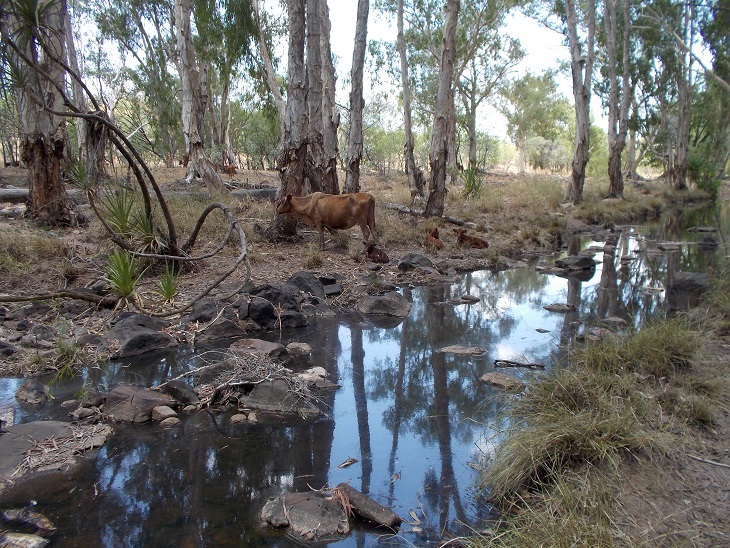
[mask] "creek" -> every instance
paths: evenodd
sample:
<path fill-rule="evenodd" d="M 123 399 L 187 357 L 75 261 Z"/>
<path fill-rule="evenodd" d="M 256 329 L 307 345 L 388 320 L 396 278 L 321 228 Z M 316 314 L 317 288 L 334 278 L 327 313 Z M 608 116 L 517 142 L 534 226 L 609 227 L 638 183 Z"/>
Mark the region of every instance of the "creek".
<path fill-rule="evenodd" d="M 477 485 L 479 470 L 489 465 L 503 428 L 498 415 L 504 401 L 500 390 L 477 380 L 500 360 L 544 364 L 544 372 L 520 368 L 501 370 L 526 381 L 560 367 L 577 337 L 609 319 L 613 330 L 634 328 L 665 314 L 664 290 L 675 271 L 706 272 L 720 267 L 727 254 L 722 240 L 728 216 L 726 209 L 667 215 L 660 224 L 626 228 L 618 236 L 613 253 L 604 253 L 604 243 L 584 238 L 570 245 L 595 252 L 596 270 L 591 276 L 564 277 L 538 272 L 536 263 L 502 272 L 481 271 L 461 275 L 455 283 L 401 289 L 414 306 L 405 321 L 374 321 L 355 313 L 313 321 L 308 327 L 265 333 L 259 337 L 280 343 L 307 342 L 312 348 L 311 355 L 294 359 L 295 370 L 322 365 L 340 388 L 325 395 L 327 417 L 311 422 L 230 424 L 230 413 L 197 412 L 183 417 L 181 426 L 165 429 L 156 424 L 115 424 L 112 438 L 77 471 L 58 480 L 34 479 L 2 496 L 0 507 L 27 506 L 29 502 L 59 527 L 52 546 L 286 546 L 298 544 L 283 532 L 260 527 L 259 514 L 267 498 L 288 491 L 304 491 L 347 482 L 406 519 L 397 538 L 389 537 L 378 529 L 358 523 L 351 534 L 331 546 L 435 545 L 445 537 L 463 535 L 487 526 L 491 516 Z M 122 382 L 148 387 L 201 365 L 208 356 L 186 348 L 141 359 L 113 362 L 51 387 L 55 399 L 41 408 L 20 404 L 13 397 L 22 379 L 0 379 L 0 405 L 14 404 L 16 423 L 47 419 L 68 420 L 68 410 L 60 406 L 89 384 L 109 388 Z M 710 233 L 721 244 L 717 247 L 698 244 L 708 233 L 683 231 L 685 226 L 720 226 L 723 231 Z M 479 356 L 461 356 L 438 351 L 449 344 L 484 348 Z M 562 302 L 576 307 L 568 313 L 548 312 L 542 306 Z M 479 299 L 474 304 L 453 304 L 451 300 L 467 293 Z M 657 242 L 683 242 L 660 250 Z M 350 457 L 358 461 L 346 468 L 337 467 Z M 558 255 L 539 261 L 551 265 Z"/>

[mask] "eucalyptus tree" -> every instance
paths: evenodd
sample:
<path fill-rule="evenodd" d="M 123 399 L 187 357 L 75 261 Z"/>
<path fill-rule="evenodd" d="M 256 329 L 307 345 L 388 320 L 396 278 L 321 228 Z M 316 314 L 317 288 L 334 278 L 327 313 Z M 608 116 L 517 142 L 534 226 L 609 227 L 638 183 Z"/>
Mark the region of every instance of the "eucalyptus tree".
<path fill-rule="evenodd" d="M 571 181 L 568 190 L 567 197 L 575 206 L 582 202 L 587 165 L 590 153 L 590 109 L 591 87 L 595 54 L 595 35 L 596 29 L 595 0 L 588 0 L 585 5 L 585 10 L 574 0 L 565 0 L 564 8 L 566 30 L 570 52 L 570 62 L 575 110 L 576 131 L 572 164 Z M 579 33 L 579 23 L 585 30 L 585 40 L 581 39 Z"/>
<path fill-rule="evenodd" d="M 138 125 L 148 124 L 152 130 L 143 134 L 150 137 L 145 146 L 151 153 L 161 158 L 168 167 L 174 165 L 180 144 L 180 124 L 182 107 L 179 96 L 181 84 L 179 76 L 174 74 L 175 62 L 174 46 L 175 40 L 172 4 L 169 0 L 127 0 L 120 2 L 113 0 L 95 0 L 91 5 L 97 30 L 102 40 L 110 40 L 115 43 L 121 60 L 132 59 L 132 65 L 121 73 L 133 84 L 132 93 L 140 93 L 145 99 L 136 112 Z M 93 67 L 93 62 L 88 64 Z"/>
<path fill-rule="evenodd" d="M 429 195 L 424 214 L 428 216 L 443 216 L 446 191 L 446 179 L 450 156 L 449 137 L 450 123 L 454 105 L 453 87 L 454 67 L 456 56 L 456 32 L 460 6 L 460 0 L 446 0 L 443 36 L 442 41 L 439 81 L 433 127 L 431 148 L 429 154 L 430 174 Z"/>
<path fill-rule="evenodd" d="M 633 86 L 630 67 L 632 43 L 632 18 L 630 0 L 604 0 L 604 14 L 606 53 L 607 54 L 606 65 L 609 83 L 608 106 L 608 136 L 609 158 L 608 163 L 609 185 L 608 198 L 623 198 L 623 189 L 622 154 L 626 141 L 628 131 L 629 111 L 633 94 Z M 621 82 L 619 94 L 619 63 L 617 57 L 621 51 Z M 622 7 L 620 19 L 617 11 L 618 4 Z M 616 43 L 620 35 L 623 38 L 620 45 Z"/>
<path fill-rule="evenodd" d="M 28 213 L 41 224 L 55 226 L 71 224 L 75 219 L 61 176 L 62 162 L 67 141 L 66 119 L 63 115 L 65 98 L 62 92 L 65 85 L 65 3 L 51 0 L 10 0 L 0 5 L 0 33 L 3 39 L 2 60 L 5 74 L 9 76 L 17 110 L 21 160 L 27 165 L 29 186 Z"/>
<path fill-rule="evenodd" d="M 502 100 L 499 109 L 508 121 L 507 134 L 518 149 L 518 165 L 520 173 L 525 173 L 527 142 L 531 137 L 541 137 L 547 140 L 553 140 L 558 134 L 561 128 L 567 126 L 570 105 L 565 97 L 559 93 L 556 78 L 556 71 L 547 70 L 539 76 L 529 72 L 516 80 L 504 82 L 501 87 Z"/>
<path fill-rule="evenodd" d="M 369 9 L 369 0 L 358 0 L 358 5 L 351 77 L 350 110 L 350 129 L 346 165 L 346 178 L 344 190 L 347 193 L 358 192 L 360 188 L 360 166 L 363 150 L 363 127 L 362 122 L 364 103 L 363 95 L 364 77 L 364 67 Z"/>
<path fill-rule="evenodd" d="M 520 0 L 510 0 L 502 2 L 490 2 L 483 0 L 464 0 L 461 5 L 458 25 L 456 31 L 456 50 L 451 94 L 460 100 L 450 109 L 448 121 L 449 177 L 453 176 L 457 165 L 456 127 L 459 120 L 469 138 L 469 166 L 475 168 L 477 161 L 476 145 L 477 137 L 477 111 L 480 105 L 492 96 L 497 86 L 509 71 L 523 56 L 519 41 L 508 37 L 501 32 L 508 11 L 521 4 Z M 445 21 L 442 10 L 443 3 L 438 0 L 412 1 L 381 0 L 376 4 L 381 11 L 392 14 L 403 20 L 403 39 L 399 42 L 400 78 L 405 100 L 413 99 L 414 115 L 418 124 L 424 126 L 433 121 L 439 78 L 441 55 L 440 49 Z M 391 71 L 396 74 L 395 63 L 390 63 Z M 384 48 L 387 55 L 392 55 L 392 48 Z M 461 115 L 457 118 L 456 106 L 461 108 Z M 412 192 L 416 181 L 410 181 Z"/>

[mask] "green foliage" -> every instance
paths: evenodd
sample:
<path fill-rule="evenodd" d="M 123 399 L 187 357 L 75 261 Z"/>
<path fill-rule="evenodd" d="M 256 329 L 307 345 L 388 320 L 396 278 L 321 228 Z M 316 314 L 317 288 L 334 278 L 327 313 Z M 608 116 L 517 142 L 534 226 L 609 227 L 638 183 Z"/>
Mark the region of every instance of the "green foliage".
<path fill-rule="evenodd" d="M 570 167 L 572 159 L 572 151 L 567 143 L 561 139 L 549 140 L 539 136 L 528 138 L 526 145 L 526 158 L 527 162 L 533 170 L 540 170 L 554 172 L 559 172 L 567 170 Z"/>
<path fill-rule="evenodd" d="M 477 197 L 481 194 L 483 183 L 483 176 L 477 168 L 476 166 L 471 166 L 461 172 L 461 179 L 464 185 L 464 189 L 462 192 L 462 196 L 467 199 L 471 197 Z"/>
<path fill-rule="evenodd" d="M 167 261 L 165 271 L 158 282 L 156 291 L 166 303 L 172 302 L 179 289 L 180 270 L 178 270 L 173 262 Z"/>
<path fill-rule="evenodd" d="M 137 205 L 137 200 L 135 192 L 124 186 L 114 189 L 106 187 L 100 193 L 98 201 L 100 211 L 103 217 L 117 235 L 125 239 L 131 239 L 134 222 L 132 214 Z"/>
<path fill-rule="evenodd" d="M 109 283 L 113 291 L 125 299 L 129 299 L 132 295 L 144 271 L 137 273 L 138 268 L 134 257 L 128 252 L 115 249 L 109 257 L 107 265 L 105 269 L 106 279 Z"/>

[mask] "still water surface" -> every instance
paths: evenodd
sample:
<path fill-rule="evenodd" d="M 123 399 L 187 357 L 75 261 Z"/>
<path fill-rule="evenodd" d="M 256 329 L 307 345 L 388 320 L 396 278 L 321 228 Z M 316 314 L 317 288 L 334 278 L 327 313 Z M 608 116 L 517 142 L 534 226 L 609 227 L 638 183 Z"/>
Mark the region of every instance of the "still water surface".
<path fill-rule="evenodd" d="M 328 417 L 306 424 L 230 425 L 228 415 L 203 411 L 184 418 L 181 427 L 164 430 L 155 425 L 115 425 L 115 435 L 75 477 L 60 483 L 39 480 L 3 503 L 4 507 L 36 501 L 36 507 L 60 528 L 54 546 L 288 546 L 296 544 L 284 534 L 260 528 L 258 516 L 267 498 L 286 492 L 333 486 L 345 481 L 412 522 L 411 511 L 421 523 L 403 526 L 398 537 L 383 536 L 381 531 L 361 526 L 333 546 L 432 545 L 449 535 L 459 535 L 484 526 L 490 517 L 476 486 L 479 468 L 487 466 L 499 439 L 498 413 L 502 404 L 499 391 L 476 380 L 501 359 L 545 364 L 545 375 L 559 365 L 578 334 L 607 318 L 622 318 L 626 329 L 664 315 L 664 288 L 675 270 L 704 271 L 724 260 L 725 247 L 704 249 L 696 243 L 702 234 L 681 234 L 687 218 L 649 228 L 627 228 L 620 236 L 613 253 L 603 253 L 603 242 L 580 241 L 577 248 L 595 250 L 596 271 L 589 279 L 565 278 L 538 272 L 534 265 L 501 272 L 475 272 L 461 276 L 456 283 L 402 290 L 414 305 L 404 322 L 374 323 L 356 314 L 319 320 L 304 328 L 268 333 L 261 337 L 283 343 L 299 341 L 312 345 L 312 355 L 296 362 L 296 369 L 322 365 L 341 387 L 325 397 Z M 59 403 L 77 393 L 84 384 L 111 387 L 123 381 L 149 387 L 200 365 L 203 357 L 187 349 L 153 357 L 145 362 L 116 362 L 54 388 L 55 401 L 41 409 L 18 406 L 16 422 L 67 417 Z M 482 347 L 486 353 L 475 358 L 439 353 L 439 349 L 452 344 Z M 0 405 L 12 402 L 19 379 L 0 379 Z M 656 252 L 656 242 L 684 238 L 687 243 L 672 252 Z M 577 311 L 566 314 L 545 311 L 544 304 L 573 303 Z M 476 304 L 454 306 L 448 301 L 466 293 L 480 298 Z M 506 372 L 527 380 L 537 373 L 517 369 Z M 351 457 L 359 461 L 346 469 L 336 466 Z"/>

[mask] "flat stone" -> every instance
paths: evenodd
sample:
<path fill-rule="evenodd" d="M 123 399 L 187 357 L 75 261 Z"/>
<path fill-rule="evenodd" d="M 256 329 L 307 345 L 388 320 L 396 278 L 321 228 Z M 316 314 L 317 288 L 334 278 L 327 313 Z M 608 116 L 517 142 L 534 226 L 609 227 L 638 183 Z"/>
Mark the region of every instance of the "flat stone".
<path fill-rule="evenodd" d="M 312 349 L 310 345 L 306 343 L 298 342 L 293 342 L 286 345 L 286 350 L 292 355 L 307 355 L 311 353 Z"/>
<path fill-rule="evenodd" d="M 169 427 L 180 425 L 182 421 L 177 417 L 168 417 L 160 422 L 161 427 L 162 426 Z"/>
<path fill-rule="evenodd" d="M 5 531 L 0 531 L 0 545 L 4 548 L 42 548 L 46 546 L 50 543 L 50 540 L 34 534 L 20 533 Z"/>
<path fill-rule="evenodd" d="M 276 528 L 289 527 L 290 534 L 309 541 L 320 541 L 333 540 L 338 537 L 348 534 L 350 530 L 349 520 L 342 507 L 339 503 L 315 492 L 290 493 L 271 499 L 264 505 L 261 515 L 263 521 L 271 526 Z"/>
<path fill-rule="evenodd" d="M 244 423 L 248 421 L 248 417 L 244 414 L 239 413 L 231 416 L 230 420 L 230 424 L 237 424 Z"/>
<path fill-rule="evenodd" d="M 174 405 L 175 401 L 171 396 L 157 392 L 129 385 L 118 385 L 110 391 L 104 409 L 105 413 L 115 419 L 120 421 L 133 422 L 145 422 L 151 420 L 152 409 L 158 406 L 165 405 L 169 406 Z"/>
<path fill-rule="evenodd" d="M 364 296 L 357 304 L 357 308 L 361 313 L 368 314 L 378 314 L 403 318 L 407 317 L 411 309 L 411 302 L 397 292 L 388 292 L 383 295 L 377 296 Z"/>
<path fill-rule="evenodd" d="M 177 416 L 177 413 L 170 407 L 166 405 L 161 405 L 163 406 L 158 406 L 152 409 L 151 416 L 152 420 L 156 422 L 161 422 L 168 418 Z"/>
<path fill-rule="evenodd" d="M 232 352 L 242 355 L 247 354 L 259 354 L 276 358 L 287 354 L 287 350 L 282 344 L 273 342 L 266 341 L 259 339 L 242 339 L 232 344 L 229 348 Z"/>
<path fill-rule="evenodd" d="M 290 415 L 291 414 L 303 417 L 310 418 L 319 416 L 320 412 L 315 406 L 305 401 L 298 395 L 291 392 L 289 383 L 282 379 L 275 379 L 261 382 L 256 384 L 249 395 L 240 398 L 241 405 L 247 408 Z"/>
<path fill-rule="evenodd" d="M 16 392 L 15 397 L 20 401 L 35 405 L 42 405 L 48 400 L 49 394 L 49 388 L 38 380 L 30 378 L 25 380 L 23 382 Z"/>
<path fill-rule="evenodd" d="M 543 309 L 553 312 L 557 312 L 566 313 L 576 311 L 576 306 L 564 303 L 553 303 L 548 305 L 543 306 Z"/>
<path fill-rule="evenodd" d="M 468 347 L 461 345 L 452 345 L 450 346 L 443 347 L 438 350 L 438 352 L 459 355 L 465 355 L 472 356 L 483 355 L 486 351 L 486 349 L 479 347 Z"/>
<path fill-rule="evenodd" d="M 513 377 L 499 372 L 491 372 L 483 375 L 480 379 L 483 382 L 509 391 L 520 392 L 525 388 L 525 384 Z"/>

